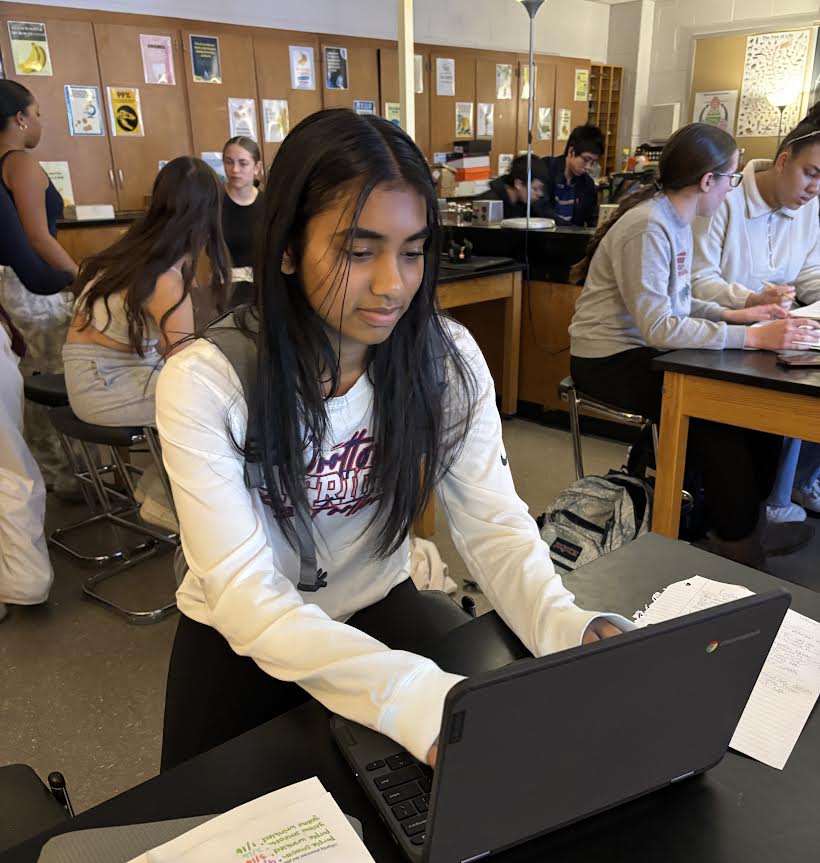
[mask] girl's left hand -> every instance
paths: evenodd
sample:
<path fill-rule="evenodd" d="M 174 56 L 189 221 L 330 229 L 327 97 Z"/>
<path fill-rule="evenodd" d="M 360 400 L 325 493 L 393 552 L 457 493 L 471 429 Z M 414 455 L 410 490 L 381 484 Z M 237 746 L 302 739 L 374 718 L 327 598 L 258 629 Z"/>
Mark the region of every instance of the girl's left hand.
<path fill-rule="evenodd" d="M 724 310 L 721 315 L 721 319 L 725 322 L 731 324 L 749 324 L 757 322 L 777 320 L 788 317 L 788 311 L 778 304 L 770 304 L 766 305 L 753 306 L 735 310 Z"/>
<path fill-rule="evenodd" d="M 583 637 L 582 644 L 588 644 L 600 640 L 622 634 L 622 631 L 604 618 L 599 618 L 591 621 L 586 630 Z"/>

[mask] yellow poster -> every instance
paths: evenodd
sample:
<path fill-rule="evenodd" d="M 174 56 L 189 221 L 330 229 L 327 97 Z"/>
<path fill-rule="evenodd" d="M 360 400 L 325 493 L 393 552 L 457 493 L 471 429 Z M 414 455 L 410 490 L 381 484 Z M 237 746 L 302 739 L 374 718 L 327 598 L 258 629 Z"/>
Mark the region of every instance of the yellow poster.
<path fill-rule="evenodd" d="M 129 88 L 107 87 L 110 112 L 110 123 L 114 136 L 144 136 L 144 132 L 141 111 L 139 89 L 135 88 Z"/>
<path fill-rule="evenodd" d="M 8 21 L 8 30 L 11 43 L 15 72 L 20 75 L 32 75 L 49 76 L 53 75 L 50 52 L 45 24 L 36 22 Z"/>

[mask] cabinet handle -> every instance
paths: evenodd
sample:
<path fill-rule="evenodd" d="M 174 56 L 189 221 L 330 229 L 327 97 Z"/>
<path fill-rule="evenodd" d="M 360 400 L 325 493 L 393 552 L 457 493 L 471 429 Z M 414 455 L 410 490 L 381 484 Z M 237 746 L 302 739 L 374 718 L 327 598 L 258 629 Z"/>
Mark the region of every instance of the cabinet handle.
<path fill-rule="evenodd" d="M 118 169 L 117 173 L 119 178 L 120 188 L 124 190 L 124 178 L 123 171 L 122 169 Z"/>
<path fill-rule="evenodd" d="M 115 182 L 113 169 L 109 169 L 109 176 L 110 184 L 112 189 L 115 189 Z"/>

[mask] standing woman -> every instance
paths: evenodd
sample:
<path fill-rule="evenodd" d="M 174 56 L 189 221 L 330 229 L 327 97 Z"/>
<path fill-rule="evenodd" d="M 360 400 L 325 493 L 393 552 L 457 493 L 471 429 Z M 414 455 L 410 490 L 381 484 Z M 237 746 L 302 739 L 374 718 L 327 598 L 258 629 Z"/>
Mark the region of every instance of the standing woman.
<path fill-rule="evenodd" d="M 38 145 L 42 131 L 39 106 L 33 94 L 18 82 L 0 79 L 0 181 L 13 200 L 25 235 L 34 253 L 55 270 L 67 272 L 73 277 L 77 274 L 77 264 L 56 240 L 57 221 L 63 214 L 63 199 L 30 151 Z M 0 302 L 27 344 L 26 356 L 20 363 L 20 374 L 63 372 L 61 352 L 71 314 L 74 296 L 67 290 L 51 295 L 35 295 L 26 290 L 11 268 L 5 268 L 0 275 Z M 75 481 L 58 440 L 47 418 L 46 408 L 26 401 L 25 406 L 24 434 L 41 469 L 47 486 L 53 486 L 57 492 L 70 494 L 75 486 Z"/>
<path fill-rule="evenodd" d="M 774 160 L 756 159 L 744 166 L 742 188 L 726 199 L 710 221 L 700 219 L 694 230 L 693 296 L 706 301 L 716 299 L 734 310 L 769 302 L 789 302 L 793 297 L 807 305 L 820 300 L 820 219 L 817 199 L 820 192 L 820 103 L 783 139 Z M 820 515 L 820 445 L 788 438 L 784 444 L 777 481 L 767 507 L 769 520 L 782 522 L 806 520 L 806 510 Z"/>
<path fill-rule="evenodd" d="M 249 137 L 235 136 L 227 142 L 223 150 L 223 161 L 226 175 L 225 198 L 223 204 L 222 219 L 223 235 L 232 260 L 232 292 L 228 305 L 235 306 L 250 301 L 253 278 L 253 257 L 257 231 L 263 216 L 263 203 L 258 186 L 262 171 L 261 153 L 257 143 Z"/>
<path fill-rule="evenodd" d="M 659 185 L 646 187 L 623 201 L 613 218 L 595 232 L 585 260 L 574 269 L 575 280 L 585 280 L 570 329 L 572 376 L 580 390 L 609 403 L 660 421 L 663 375 L 652 368 L 652 360 L 664 351 L 688 348 L 721 350 L 727 348 L 792 349 L 818 340 L 818 324 L 788 318 L 780 303 L 732 310 L 691 297 L 692 223 L 697 216 L 709 217 L 720 207 L 731 187 L 739 184 L 737 145 L 731 136 L 716 127 L 693 123 L 677 131 L 664 146 L 659 163 Z M 757 568 L 765 568 L 765 557 L 757 530 L 761 506 L 772 490 L 781 442 L 778 437 L 727 425 L 694 420 L 690 423 L 688 457 L 693 457 L 702 468 L 712 551 Z M 754 321 L 769 321 L 755 329 L 743 325 Z"/>

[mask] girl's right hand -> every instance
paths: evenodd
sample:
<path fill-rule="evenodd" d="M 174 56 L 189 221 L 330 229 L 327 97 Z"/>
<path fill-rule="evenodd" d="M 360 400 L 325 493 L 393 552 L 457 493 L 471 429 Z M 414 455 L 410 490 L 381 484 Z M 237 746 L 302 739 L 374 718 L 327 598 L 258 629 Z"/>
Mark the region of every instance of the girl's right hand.
<path fill-rule="evenodd" d="M 796 288 L 792 285 L 780 284 L 772 284 L 766 283 L 767 286 L 759 293 L 753 293 L 747 298 L 746 307 L 750 307 L 762 305 L 777 304 L 782 306 L 787 309 L 791 307 L 792 303 L 795 298 L 795 294 Z"/>
<path fill-rule="evenodd" d="M 768 350 L 803 350 L 815 346 L 820 346 L 820 322 L 809 319 L 792 317 L 782 320 L 778 320 L 755 327 L 749 328 L 746 333 L 745 348 Z"/>

